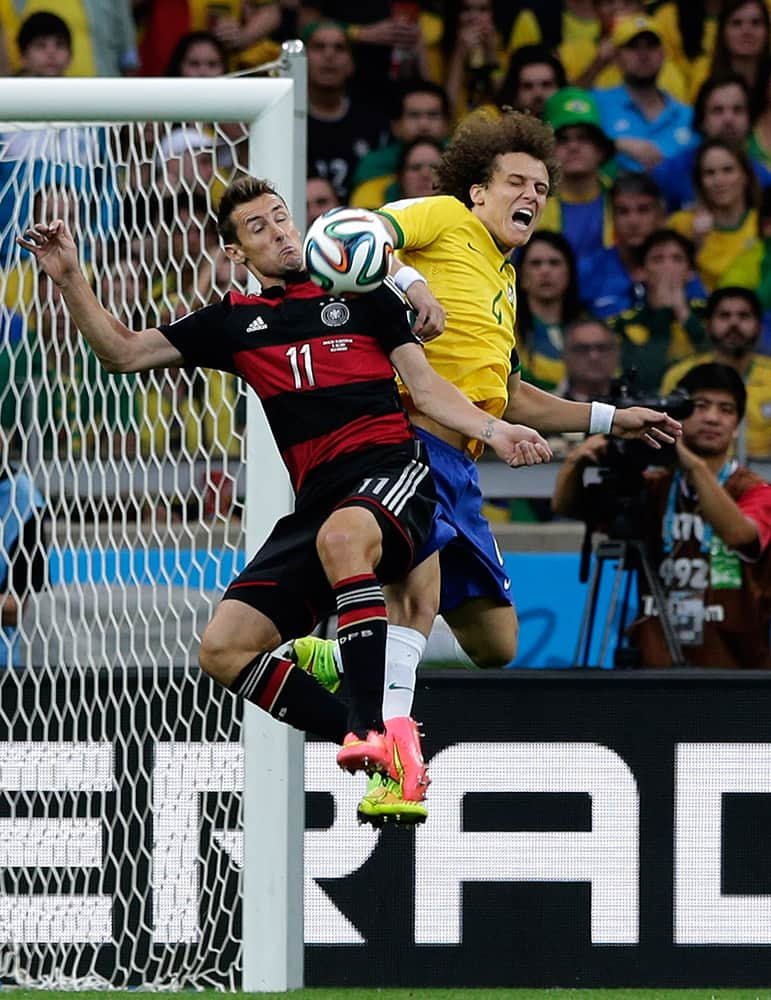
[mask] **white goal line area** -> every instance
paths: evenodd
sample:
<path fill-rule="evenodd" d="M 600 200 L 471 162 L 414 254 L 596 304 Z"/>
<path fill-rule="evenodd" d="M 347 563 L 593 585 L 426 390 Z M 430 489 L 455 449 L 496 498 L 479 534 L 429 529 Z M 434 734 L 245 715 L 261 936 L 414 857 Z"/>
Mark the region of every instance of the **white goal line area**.
<path fill-rule="evenodd" d="M 300 43 L 285 43 L 280 77 L 193 79 L 7 79 L 0 94 L 0 456 L 0 583 L 19 605 L 21 626 L 0 628 L 0 822 L 20 830 L 33 816 L 49 823 L 30 832 L 30 846 L 0 871 L 5 908 L 0 907 L 0 975 L 3 985 L 278 990 L 302 985 L 303 746 L 301 736 L 254 711 L 244 715 L 228 692 L 215 692 L 196 666 L 199 640 L 223 590 L 291 504 L 289 484 L 258 403 L 231 375 L 186 368 L 119 377 L 105 373 L 74 327 L 58 292 L 14 240 L 29 223 L 62 216 L 73 233 L 84 271 L 103 305 L 133 329 L 160 325 L 254 283 L 221 252 L 215 209 L 227 182 L 245 172 L 270 180 L 287 200 L 302 228 L 305 208 L 305 56 Z M 110 742 L 114 783 L 86 799 L 42 781 L 41 749 Z M 11 786 L 3 755 L 15 746 L 26 780 Z M 171 752 L 160 813 L 156 807 L 159 759 Z M 33 582 L 32 566 L 44 550 L 48 583 Z M 217 757 L 216 782 L 207 784 L 207 754 Z"/>

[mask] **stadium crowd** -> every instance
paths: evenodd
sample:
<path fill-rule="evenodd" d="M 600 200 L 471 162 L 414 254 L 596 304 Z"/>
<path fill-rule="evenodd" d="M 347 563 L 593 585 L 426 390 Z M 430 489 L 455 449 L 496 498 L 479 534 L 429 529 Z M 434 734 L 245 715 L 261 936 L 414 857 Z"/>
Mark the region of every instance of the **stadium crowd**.
<path fill-rule="evenodd" d="M 459 121 L 473 108 L 510 106 L 543 118 L 554 128 L 562 171 L 561 189 L 542 216 L 539 238 L 518 255 L 518 347 L 525 380 L 560 394 L 570 393 L 582 360 L 566 347 L 572 323 L 595 319 L 613 333 L 608 355 L 635 395 L 655 395 L 693 361 L 717 349 L 709 331 L 710 295 L 729 286 L 747 290 L 761 321 L 754 335 L 721 356 L 743 376 L 749 395 L 746 431 L 740 436 L 740 457 L 759 458 L 771 455 L 771 24 L 765 0 L 642 3 L 637 0 L 543 0 L 536 4 L 481 0 L 380 0 L 363 5 L 341 0 L 261 2 L 257 0 L 136 0 L 9 3 L 0 2 L 1 56 L 6 73 L 48 77 L 71 75 L 213 76 L 252 69 L 276 57 L 283 39 L 301 36 L 308 51 L 307 221 L 336 204 L 379 209 L 387 201 L 429 195 L 443 146 Z M 246 144 L 241 126 L 223 126 L 221 136 L 191 124 L 177 125 L 159 140 L 154 159 L 156 205 L 122 210 L 122 231 L 141 228 L 141 213 L 156 211 L 168 221 L 170 249 L 179 252 L 185 230 L 185 266 L 179 274 L 145 274 L 160 320 L 181 314 L 245 277 L 220 254 L 215 230 L 199 223 L 206 200 L 214 209 L 223 186 L 245 164 Z M 203 417 L 201 388 L 179 394 L 170 376 L 160 389 L 119 400 L 103 414 L 104 438 L 144 407 L 158 429 L 131 444 L 147 456 L 182 440 L 191 451 L 217 444 L 232 455 L 237 422 Z M 98 137 L 75 128 L 58 133 L 58 174 L 39 166 L 52 141 L 45 130 L 1 136 L 0 175 L 37 170 L 44 185 L 77 192 L 88 165 L 99 160 Z M 46 362 L 44 346 L 21 363 L 14 313 L 32 293 L 29 271 L 15 269 L 5 287 L 2 361 L 6 382 L 23 379 Z M 14 182 L 0 192 L 3 264 L 11 262 L 11 226 L 28 209 Z M 109 217 L 131 177 L 117 177 L 100 210 Z M 63 390 L 50 404 L 59 414 L 78 409 L 77 392 Z M 221 379 L 209 390 L 237 410 L 234 386 Z M 109 252 L 112 273 L 133 250 L 130 240 Z M 12 431 L 16 415 L 5 393 L 2 424 Z"/>
<path fill-rule="evenodd" d="M 374 0 L 369 1 L 171 0 L 0 0 L 0 67 L 7 75 L 204 77 L 250 72 L 278 57 L 282 41 L 299 36 L 306 46 L 308 65 L 307 222 L 336 204 L 375 209 L 386 203 L 431 195 L 441 155 L 457 126 L 480 107 L 494 118 L 506 106 L 542 119 L 554 130 L 562 180 L 530 242 L 511 255 L 517 270 L 517 347 L 523 380 L 567 399 L 583 401 L 623 391 L 647 399 L 670 390 L 694 365 L 717 361 L 734 369 L 746 388 L 746 415 L 737 432 L 735 455 L 741 462 L 771 457 L 771 4 L 763 0 L 518 0 Z M 175 370 L 114 385 L 86 353 L 70 346 L 56 287 L 38 287 L 34 270 L 12 239 L 27 220 L 62 215 L 93 234 L 84 251 L 88 272 L 104 303 L 121 308 L 128 323 L 134 302 L 150 302 L 144 325 L 166 324 L 247 281 L 245 269 L 222 253 L 213 219 L 223 189 L 248 165 L 245 127 L 187 122 L 145 131 L 128 126 L 116 151 L 113 134 L 92 126 L 30 129 L 0 134 L 0 268 L 5 269 L 0 320 L 0 419 L 11 441 L 34 410 L 45 454 L 164 456 L 176 449 L 202 455 L 239 455 L 245 408 L 232 375 Z M 56 371 L 57 393 L 36 396 L 23 390 L 42 370 Z M 131 263 L 139 249 L 151 265 L 138 271 Z M 90 201 L 86 219 L 79 194 L 88 188 Z"/>

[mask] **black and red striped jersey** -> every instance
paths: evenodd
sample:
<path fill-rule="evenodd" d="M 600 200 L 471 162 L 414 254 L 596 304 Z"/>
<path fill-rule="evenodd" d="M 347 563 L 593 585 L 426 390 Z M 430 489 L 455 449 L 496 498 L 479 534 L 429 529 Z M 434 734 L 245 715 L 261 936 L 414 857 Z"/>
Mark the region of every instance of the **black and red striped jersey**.
<path fill-rule="evenodd" d="M 348 297 L 333 297 L 303 276 L 287 281 L 286 288 L 271 286 L 256 294 L 246 295 L 231 291 L 221 301 L 159 328 L 184 358 L 185 364 L 227 371 L 242 377 L 260 397 L 270 426 L 296 492 L 311 471 L 339 457 L 376 446 L 411 441 L 413 434 L 396 389 L 390 354 L 400 344 L 415 343 L 404 299 L 386 283 L 370 293 Z"/>

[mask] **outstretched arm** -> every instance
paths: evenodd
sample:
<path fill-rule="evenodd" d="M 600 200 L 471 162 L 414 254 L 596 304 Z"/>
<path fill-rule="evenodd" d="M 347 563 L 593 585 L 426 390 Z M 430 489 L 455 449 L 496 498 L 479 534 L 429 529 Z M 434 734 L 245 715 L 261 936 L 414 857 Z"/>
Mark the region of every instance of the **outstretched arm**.
<path fill-rule="evenodd" d="M 595 404 L 565 400 L 521 380 L 520 375 L 516 373 L 510 377 L 508 384 L 509 400 L 504 416 L 504 420 L 522 422 L 535 427 L 546 434 L 573 431 L 609 430 L 614 436 L 626 438 L 639 438 L 654 448 L 660 448 L 662 444 L 672 444 L 681 434 L 681 424 L 667 415 L 645 407 L 617 408 L 613 416 L 612 425 L 608 428 L 592 426 L 592 408 Z"/>
<path fill-rule="evenodd" d="M 32 253 L 40 267 L 59 288 L 73 321 L 107 371 L 118 373 L 136 372 L 153 368 L 179 366 L 184 359 L 156 327 L 135 333 L 99 303 L 80 266 L 74 239 L 62 220 L 55 220 L 50 223 L 39 223 L 26 230 L 24 237 L 17 237 L 17 243 Z"/>
<path fill-rule="evenodd" d="M 499 458 L 513 467 L 538 464 L 548 461 L 553 456 L 548 443 L 532 428 L 505 422 L 491 416 L 472 404 L 457 388 L 437 374 L 428 363 L 421 348 L 414 344 L 403 344 L 392 352 L 391 359 L 405 384 L 417 409 L 439 423 L 467 437 L 478 439 L 493 448 Z"/>

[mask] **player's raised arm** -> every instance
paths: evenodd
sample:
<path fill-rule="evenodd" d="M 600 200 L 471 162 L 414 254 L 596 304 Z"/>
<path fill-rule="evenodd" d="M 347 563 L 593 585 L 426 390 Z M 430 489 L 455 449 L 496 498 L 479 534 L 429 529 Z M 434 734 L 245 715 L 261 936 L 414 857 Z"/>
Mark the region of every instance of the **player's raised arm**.
<path fill-rule="evenodd" d="M 587 431 L 591 433 L 606 433 L 625 438 L 639 438 L 654 448 L 673 443 L 682 433 L 681 423 L 664 413 L 641 406 L 617 408 L 608 404 L 576 402 L 558 397 L 521 380 L 518 372 L 509 379 L 509 401 L 503 418 L 509 421 L 521 421 L 537 427 L 544 432 Z"/>
<path fill-rule="evenodd" d="M 439 423 L 467 437 L 479 440 L 490 446 L 500 458 L 512 467 L 537 464 L 549 461 L 552 456 L 551 448 L 538 432 L 527 426 L 513 424 L 494 418 L 474 405 L 454 386 L 436 373 L 427 361 L 421 349 L 416 344 L 403 344 L 392 352 L 391 359 L 408 390 L 414 404 L 420 411 Z"/>
<path fill-rule="evenodd" d="M 105 369 L 115 373 L 126 373 L 182 364 L 182 356 L 158 329 L 152 328 L 137 332 L 131 330 L 100 304 L 79 264 L 76 245 L 71 234 L 62 220 L 55 220 L 49 223 L 39 223 L 26 230 L 23 237 L 17 237 L 17 243 L 34 255 L 39 266 L 59 288 L 74 323 L 91 347 Z"/>

